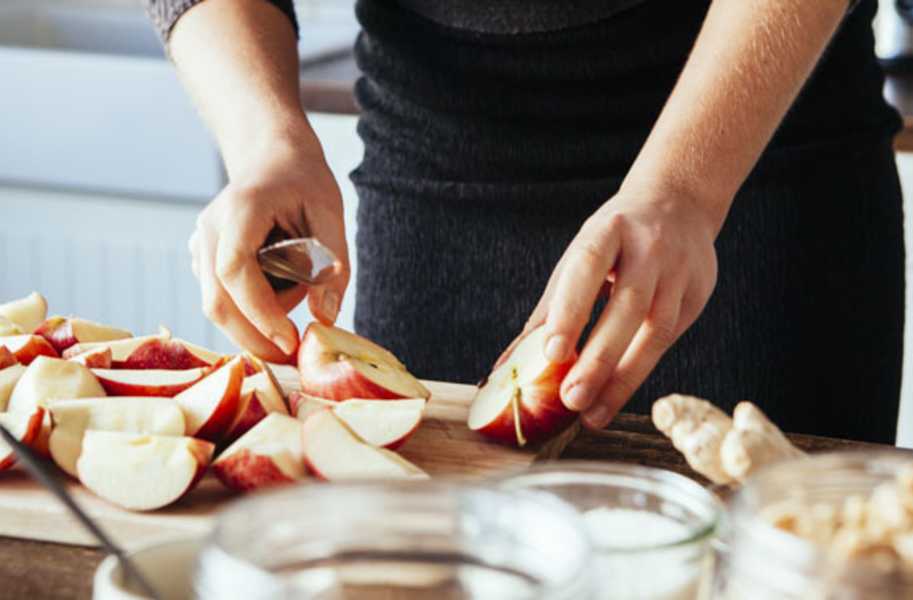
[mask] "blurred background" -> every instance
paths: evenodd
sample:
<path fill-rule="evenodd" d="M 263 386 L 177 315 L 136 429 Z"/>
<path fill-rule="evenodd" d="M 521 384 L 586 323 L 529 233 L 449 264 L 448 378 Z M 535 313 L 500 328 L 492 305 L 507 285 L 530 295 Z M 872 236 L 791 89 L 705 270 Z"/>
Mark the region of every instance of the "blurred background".
<path fill-rule="evenodd" d="M 137 334 L 153 331 L 162 323 L 189 340 L 223 351 L 232 350 L 232 344 L 201 315 L 198 286 L 191 272 L 187 242 L 199 210 L 222 188 L 226 179 L 216 147 L 187 99 L 138 0 L 0 0 L 0 299 L 11 299 L 38 289 L 49 298 L 51 314 L 74 314 L 128 328 Z M 350 248 L 354 248 L 356 196 L 347 176 L 362 158 L 350 88 L 358 74 L 350 51 L 357 32 L 351 0 L 311 0 L 295 2 L 301 28 L 300 44 L 302 99 L 344 195 Z M 883 0 L 876 26 L 879 54 L 900 74 L 889 83 L 885 93 L 907 115 L 913 115 L 913 76 L 901 74 L 913 62 L 913 2 Z M 913 448 L 913 352 L 907 350 L 899 443 Z M 913 121 L 907 117 L 908 128 L 898 139 L 898 163 L 908 199 L 913 196 Z M 353 327 L 354 291 L 352 287 L 342 307 L 340 326 Z M 300 325 L 311 319 L 304 307 L 292 314 Z M 906 337 L 913 340 L 913 311 L 908 311 Z M 913 282 L 913 260 L 908 260 L 908 282 Z M 913 286 L 908 285 L 908 306 L 913 306 Z"/>

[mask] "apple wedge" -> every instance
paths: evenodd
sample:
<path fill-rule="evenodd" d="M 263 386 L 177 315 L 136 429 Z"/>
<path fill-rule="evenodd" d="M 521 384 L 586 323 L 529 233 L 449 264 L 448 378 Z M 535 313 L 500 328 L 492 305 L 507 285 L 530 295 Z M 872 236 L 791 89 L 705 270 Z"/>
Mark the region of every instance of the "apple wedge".
<path fill-rule="evenodd" d="M 36 407 L 48 407 L 53 401 L 89 397 L 101 397 L 106 395 L 105 391 L 91 371 L 83 365 L 71 361 L 41 356 L 29 365 L 13 389 L 7 409 L 9 412 L 32 413 Z"/>
<path fill-rule="evenodd" d="M 11 351 L 4 346 L 0 346 L 0 370 L 4 369 L 10 366 L 19 364 L 19 362 Z"/>
<path fill-rule="evenodd" d="M 111 327 L 77 317 L 54 316 L 47 319 L 36 328 L 33 333 L 44 337 L 60 353 L 78 343 L 88 343 L 114 341 L 133 337 L 131 332 L 125 330 Z"/>
<path fill-rule="evenodd" d="M 67 359 L 84 365 L 92 369 L 110 369 L 112 365 L 112 353 L 110 348 L 106 347 L 98 347 L 100 348 L 91 349 Z"/>
<path fill-rule="evenodd" d="M 14 387 L 25 372 L 27 367 L 20 364 L 16 364 L 0 370 L 0 413 L 6 410 Z"/>
<path fill-rule="evenodd" d="M 387 399 L 412 398 L 429 398 L 430 393 L 406 368 L 392 353 L 367 339 L 339 328 L 314 322 L 309 324 L 303 336 L 298 353 L 298 365 L 303 393 L 336 401 L 354 398 Z"/>
<path fill-rule="evenodd" d="M 32 292 L 29 296 L 0 305 L 0 316 L 16 324 L 22 332 L 31 333 L 39 324 L 45 320 L 47 313 L 47 302 L 43 296 L 37 292 Z"/>
<path fill-rule="evenodd" d="M 383 448 L 377 448 L 362 441 L 329 409 L 312 413 L 305 421 L 303 427 L 303 441 L 305 460 L 309 469 L 315 476 L 328 481 L 363 480 L 367 479 L 378 480 L 426 479 L 429 475 L 394 452 Z"/>
<path fill-rule="evenodd" d="M 253 375 L 245 377 L 242 384 L 241 394 L 236 415 L 224 437 L 224 441 L 229 442 L 238 439 L 268 415 L 274 413 L 288 415 L 288 410 L 278 385 L 268 368 Z"/>
<path fill-rule="evenodd" d="M 212 465 L 213 472 L 220 481 L 230 489 L 241 491 L 245 491 L 294 482 L 306 476 L 303 448 L 303 423 L 285 414 L 271 413 L 258 423 L 224 451 Z"/>
<path fill-rule="evenodd" d="M 420 425 L 426 401 L 420 398 L 411 399 L 381 400 L 351 399 L 343 401 L 331 401 L 292 391 L 289 398 L 293 416 L 304 422 L 311 414 L 319 411 L 329 409 L 364 442 L 377 447 L 383 447 L 394 450 L 400 447 Z"/>
<path fill-rule="evenodd" d="M 201 380 L 210 372 L 206 368 L 193 368 L 178 370 L 148 369 L 143 370 L 125 369 L 92 369 L 93 373 L 109 395 L 114 396 L 143 396 L 172 397 L 189 388 Z"/>
<path fill-rule="evenodd" d="M 33 413 L 0 413 L 0 423 L 18 440 L 27 446 L 33 446 L 39 435 L 46 411 L 42 408 L 37 408 Z M 15 451 L 0 438 L 0 472 L 9 469 L 16 463 Z"/>
<path fill-rule="evenodd" d="M 325 409 L 331 409 L 339 403 L 338 401 L 328 400 L 324 398 L 320 398 L 297 391 L 291 391 L 288 399 L 291 415 L 303 422 L 313 413 Z"/>
<path fill-rule="evenodd" d="M 79 343 L 68 348 L 62 353 L 63 358 L 69 359 L 88 351 L 109 348 L 112 354 L 112 362 L 114 366 L 118 366 L 126 362 L 135 351 L 145 345 L 159 341 L 166 341 L 171 339 L 171 332 L 162 327 L 160 332 L 156 334 L 104 342 L 97 342 Z"/>
<path fill-rule="evenodd" d="M 571 424 L 577 414 L 565 407 L 560 398 L 560 384 L 576 359 L 576 355 L 559 364 L 549 362 L 543 354 L 545 331 L 541 326 L 522 338 L 507 358 L 489 376 L 480 388 L 473 402 L 468 419 L 469 428 L 495 440 L 519 446 L 544 440 L 558 433 Z"/>
<path fill-rule="evenodd" d="M 175 396 L 175 400 L 185 414 L 186 434 L 215 442 L 219 441 L 226 432 L 237 414 L 243 380 L 244 365 L 240 356 L 233 359 L 202 380 Z"/>
<path fill-rule="evenodd" d="M 189 437 L 166 436 L 105 431 L 87 430 L 84 435 L 81 454 L 77 462 L 77 477 L 88 489 L 100 497 L 125 509 L 143 511 L 158 509 L 173 503 L 190 491 L 202 477 L 212 457 L 214 446 L 209 442 Z"/>
<path fill-rule="evenodd" d="M 20 364 L 29 365 L 36 357 L 41 356 L 58 357 L 59 355 L 53 347 L 44 337 L 28 334 L 26 335 L 4 336 L 0 338 L 0 346 L 5 346 L 9 351 L 13 353 Z"/>
<path fill-rule="evenodd" d="M 12 321 L 0 315 L 0 336 L 7 336 L 18 335 L 26 333 L 22 328 Z"/>
<path fill-rule="evenodd" d="M 114 431 L 158 435 L 184 436 L 185 426 L 183 414 L 172 399 L 148 397 L 104 397 L 57 401 L 49 408 L 53 425 L 48 442 L 48 446 L 51 457 L 62 470 L 73 476 L 77 476 L 76 464 L 81 451 L 85 430 Z"/>

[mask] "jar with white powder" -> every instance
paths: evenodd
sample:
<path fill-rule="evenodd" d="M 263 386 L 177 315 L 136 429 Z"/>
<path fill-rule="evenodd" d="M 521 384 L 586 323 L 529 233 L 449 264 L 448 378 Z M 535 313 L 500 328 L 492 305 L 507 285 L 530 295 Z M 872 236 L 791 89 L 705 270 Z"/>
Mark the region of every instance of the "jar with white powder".
<path fill-rule="evenodd" d="M 720 516 L 721 507 L 716 497 L 694 481 L 669 471 L 619 463 L 560 462 L 520 473 L 502 480 L 501 485 L 510 489 L 528 489 L 554 494 L 573 505 L 582 513 L 595 555 L 591 569 L 593 598 L 600 600 L 700 600 L 709 596 L 712 556 L 711 544 Z"/>

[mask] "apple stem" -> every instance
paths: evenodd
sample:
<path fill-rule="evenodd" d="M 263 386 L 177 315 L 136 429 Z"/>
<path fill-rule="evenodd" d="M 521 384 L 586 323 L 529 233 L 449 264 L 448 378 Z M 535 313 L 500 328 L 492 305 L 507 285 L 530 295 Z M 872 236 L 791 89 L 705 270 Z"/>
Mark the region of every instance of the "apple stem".
<path fill-rule="evenodd" d="M 511 400 L 514 424 L 517 442 L 520 447 L 525 446 L 527 441 L 522 431 L 520 420 L 520 414 L 519 405 L 521 397 L 521 388 L 517 386 Z"/>

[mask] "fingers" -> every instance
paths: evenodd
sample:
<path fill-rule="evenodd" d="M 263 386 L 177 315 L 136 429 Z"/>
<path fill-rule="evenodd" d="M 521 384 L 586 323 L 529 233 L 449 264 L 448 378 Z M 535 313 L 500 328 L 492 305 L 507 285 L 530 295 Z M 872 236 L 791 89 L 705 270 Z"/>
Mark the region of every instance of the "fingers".
<path fill-rule="evenodd" d="M 289 356 L 297 347 L 297 329 L 287 315 L 259 265 L 256 253 L 274 224 L 270 218 L 259 218 L 250 210 L 238 215 L 232 226 L 222 228 L 217 243 L 215 263 L 215 270 L 218 280 L 244 318 L 263 336 Z"/>
<path fill-rule="evenodd" d="M 585 426 L 591 429 L 601 429 L 608 424 L 649 375 L 664 354 L 687 326 L 680 323 L 681 303 L 681 289 L 684 285 L 677 282 L 662 287 L 658 290 L 653 308 L 647 318 L 638 329 L 630 345 L 625 351 L 613 372 L 591 405 L 582 415 L 582 420 Z"/>
<path fill-rule="evenodd" d="M 566 406 L 572 410 L 586 411 L 614 372 L 618 363 L 650 311 L 658 281 L 658 272 L 655 264 L 642 262 L 635 259 L 628 261 L 622 258 L 612 294 L 579 358 L 562 383 L 561 397 Z"/>
<path fill-rule="evenodd" d="M 551 362 L 560 362 L 566 359 L 573 350 L 592 313 L 593 307 L 606 281 L 606 277 L 615 264 L 621 243 L 619 226 L 585 226 L 569 248 L 548 303 L 545 343 L 545 355 Z"/>
<path fill-rule="evenodd" d="M 341 201 L 330 203 L 329 207 L 319 206 L 309 207 L 308 218 L 312 233 L 335 254 L 340 263 L 339 273 L 325 285 L 311 288 L 308 297 L 308 305 L 315 318 L 326 324 L 333 324 L 338 316 L 342 300 L 350 278 L 350 268 L 342 212 Z"/>

